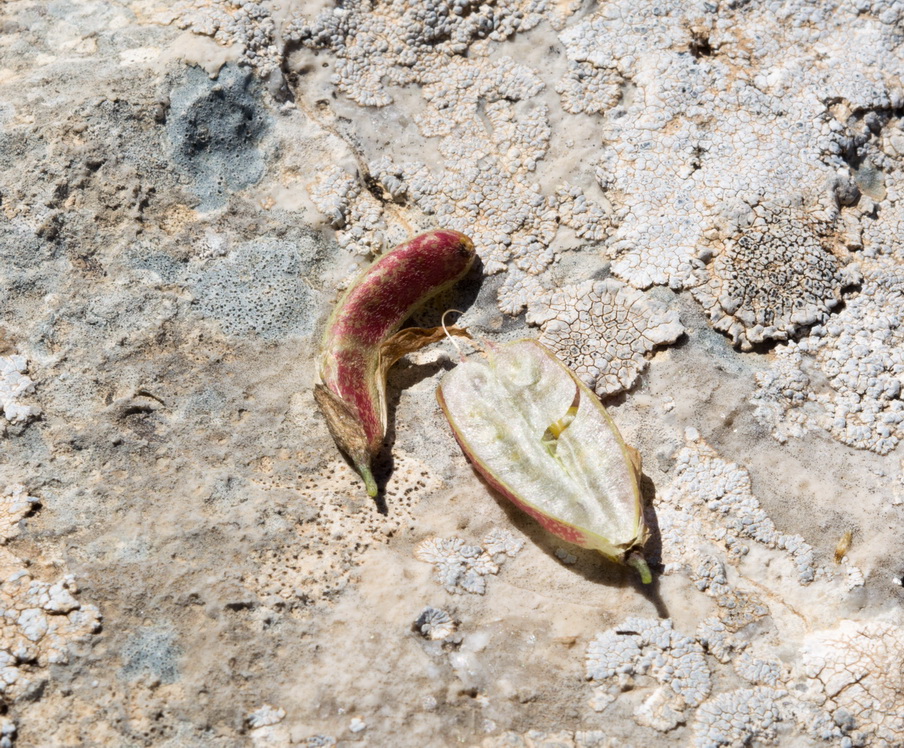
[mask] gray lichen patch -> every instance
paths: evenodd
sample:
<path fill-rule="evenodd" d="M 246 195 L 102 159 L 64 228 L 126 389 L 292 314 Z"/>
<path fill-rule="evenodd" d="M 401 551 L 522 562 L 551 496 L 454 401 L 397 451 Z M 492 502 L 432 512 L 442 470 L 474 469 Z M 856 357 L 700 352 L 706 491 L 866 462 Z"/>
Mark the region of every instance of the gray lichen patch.
<path fill-rule="evenodd" d="M 629 389 L 647 364 L 647 357 L 656 346 L 674 342 L 684 331 L 677 313 L 636 290 L 614 279 L 602 281 L 587 281 L 578 285 L 566 286 L 528 301 L 527 321 L 541 328 L 540 340 L 551 349 L 600 395 L 610 395 Z"/>
<path fill-rule="evenodd" d="M 166 130 L 172 151 L 172 159 L 191 181 L 193 190 L 200 201 L 199 209 L 208 210 L 222 206 L 230 193 L 257 183 L 265 171 L 265 161 L 261 142 L 269 126 L 269 114 L 261 101 L 260 86 L 250 70 L 227 64 L 213 81 L 201 68 L 187 67 L 181 77 L 175 80 L 169 93 L 170 106 L 166 121 Z"/>
<path fill-rule="evenodd" d="M 225 257 L 211 259 L 189 282 L 198 308 L 203 315 L 218 320 L 226 333 L 243 336 L 258 336 L 265 339 L 275 339 L 310 333 L 320 313 L 318 303 L 321 297 L 303 277 L 317 259 L 319 244 L 309 237 L 301 237 L 297 243 L 273 239 L 260 239 L 241 244 Z"/>
<path fill-rule="evenodd" d="M 757 206 L 748 217 L 749 224 L 723 242 L 723 247 L 705 269 L 703 284 L 693 289 L 694 297 L 706 308 L 714 328 L 728 333 L 734 344 L 746 351 L 767 340 L 787 340 L 800 330 L 824 321 L 841 301 L 842 291 L 861 280 L 856 265 L 847 265 L 831 252 L 831 224 L 817 222 L 800 209 Z"/>
<path fill-rule="evenodd" d="M 180 676 L 180 662 L 184 652 L 179 645 L 173 632 L 162 628 L 146 627 L 135 632 L 124 645 L 121 654 L 122 664 L 121 673 L 124 678 L 132 680 L 142 677 L 149 677 L 165 684 L 174 683 Z"/>

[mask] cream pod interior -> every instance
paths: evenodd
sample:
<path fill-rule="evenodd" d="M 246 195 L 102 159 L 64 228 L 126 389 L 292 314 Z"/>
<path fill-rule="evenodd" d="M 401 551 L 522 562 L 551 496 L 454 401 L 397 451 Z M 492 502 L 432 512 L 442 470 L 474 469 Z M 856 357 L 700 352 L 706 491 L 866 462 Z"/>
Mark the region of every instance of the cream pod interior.
<path fill-rule="evenodd" d="M 608 413 L 595 395 L 543 345 L 533 340 L 521 340 L 487 348 L 486 356 L 465 361 L 445 376 L 437 391 L 438 400 L 464 452 L 490 485 L 538 520 L 548 530 L 567 541 L 596 550 L 615 561 L 635 566 L 645 583 L 652 579 L 641 549 L 648 535 L 643 519 L 639 484 L 639 459 L 636 452 L 625 443 Z"/>

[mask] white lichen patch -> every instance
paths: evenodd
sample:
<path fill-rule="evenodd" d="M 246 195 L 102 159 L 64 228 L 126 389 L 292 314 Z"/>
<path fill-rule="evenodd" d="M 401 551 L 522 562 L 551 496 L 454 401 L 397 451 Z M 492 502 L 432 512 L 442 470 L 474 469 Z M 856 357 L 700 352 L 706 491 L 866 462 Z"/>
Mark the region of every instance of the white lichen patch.
<path fill-rule="evenodd" d="M 410 227 L 402 222 L 368 191 L 364 189 L 357 174 L 352 174 L 340 166 L 332 165 L 321 174 L 309 186 L 310 197 L 316 208 L 327 217 L 331 225 L 336 228 L 336 239 L 340 246 L 355 254 L 373 257 L 410 238 Z"/>
<path fill-rule="evenodd" d="M 805 585 L 815 580 L 818 570 L 814 550 L 801 536 L 780 533 L 752 493 L 749 473 L 742 467 L 723 459 L 693 430 L 689 430 L 686 446 L 677 454 L 674 482 L 663 493 L 662 502 L 665 519 L 662 523 L 663 553 L 668 572 L 682 567 L 694 570 L 694 577 L 722 563 L 714 557 L 705 560 L 703 548 L 720 547 L 728 558 L 735 561 L 748 553 L 750 541 L 787 553 L 793 561 L 799 582 Z M 705 590 L 722 573 L 704 573 L 697 585 Z"/>
<path fill-rule="evenodd" d="M 899 656 L 904 640 L 902 628 L 883 622 L 843 621 L 836 629 L 807 634 L 793 661 L 786 664 L 771 656 L 760 657 L 754 652 L 764 642 L 750 639 L 750 629 L 741 640 L 714 617 L 702 622 L 694 638 L 675 633 L 671 620 L 657 621 L 630 617 L 621 625 L 599 635 L 589 644 L 585 661 L 586 676 L 596 684 L 589 705 L 600 712 L 619 699 L 620 693 L 644 688 L 652 677 L 659 685 L 645 692 L 633 715 L 637 724 L 666 732 L 685 722 L 692 726 L 693 744 L 699 748 L 774 744 L 781 739 L 827 741 L 843 746 L 866 746 L 884 748 L 900 745 L 904 736 L 904 675 Z M 711 693 L 714 683 L 726 684 L 726 668 L 712 670 L 706 659 L 707 652 L 725 665 L 731 664 L 736 674 L 754 686 Z"/>
<path fill-rule="evenodd" d="M 733 663 L 736 673 L 747 681 L 753 684 L 779 687 L 786 678 L 781 662 L 775 658 L 764 659 L 757 656 L 747 649 L 739 654 Z"/>
<path fill-rule="evenodd" d="M 557 232 L 560 218 L 584 237 L 604 238 L 609 222 L 603 211 L 565 184 L 561 198 L 545 195 L 533 174 L 548 150 L 551 131 L 547 106 L 517 107 L 516 103 L 534 98 L 544 86 L 537 72 L 504 56 L 492 56 L 485 40 L 501 41 L 514 32 L 532 30 L 542 19 L 544 4 L 520 0 L 489 4 L 466 1 L 458 3 L 347 3 L 341 8 L 324 11 L 314 22 L 296 21 L 286 33 L 312 49 L 327 49 L 337 58 L 336 88 L 361 105 L 382 107 L 394 103 L 389 86 L 417 87 L 418 105 L 408 113 L 424 137 L 437 139 L 443 161 L 436 166 L 419 161 L 395 161 L 388 154 L 370 163 L 371 174 L 393 200 L 404 197 L 433 222 L 467 233 L 474 241 L 488 274 L 502 272 L 510 262 L 529 273 L 541 273 L 555 258 L 550 246 Z M 558 23 L 574 10 L 561 6 L 549 11 Z M 379 231 L 381 227 L 361 227 L 365 231 Z"/>
<path fill-rule="evenodd" d="M 340 63 L 334 79 L 338 89 L 363 106 L 386 106 L 394 100 L 387 87 L 419 83 L 428 87 L 426 98 L 437 113 L 436 118 L 455 121 L 463 101 L 475 108 L 479 99 L 498 90 L 518 94 L 519 77 L 530 74 L 509 60 L 495 68 L 464 56 L 474 41 L 487 38 L 501 41 L 516 31 L 527 31 L 542 20 L 540 13 L 532 12 L 530 0 L 507 0 L 490 5 L 469 0 L 450 2 L 349 2 L 338 8 L 325 10 L 312 24 L 298 18 L 288 30 L 288 35 L 315 49 L 330 49 Z M 449 109 L 444 118 L 438 115 L 442 109 Z"/>
<path fill-rule="evenodd" d="M 280 723 L 285 718 L 286 714 L 285 710 L 281 708 L 276 708 L 270 705 L 266 704 L 247 715 L 246 720 L 250 728 L 254 729 L 266 727 Z"/>
<path fill-rule="evenodd" d="M 683 635 L 673 629 L 671 620 L 658 621 L 640 618 L 628 618 L 621 625 L 597 635 L 588 646 L 585 662 L 586 677 L 598 684 L 595 700 L 599 698 L 599 684 L 616 685 L 623 690 L 642 686 L 647 678 L 660 684 L 635 711 L 635 718 L 639 723 L 661 731 L 667 731 L 684 721 L 684 710 L 699 705 L 709 695 L 712 686 L 711 672 L 702 647 L 694 638 Z"/>
<path fill-rule="evenodd" d="M 0 748 L 13 748 L 17 732 L 17 728 L 15 722 L 6 716 L 0 717 Z"/>
<path fill-rule="evenodd" d="M 653 300 L 643 293 L 614 279 L 589 281 L 550 292 L 529 302 L 527 322 L 541 327 L 540 341 L 551 349 L 600 395 L 609 395 L 629 389 L 647 364 L 647 357 L 656 346 L 673 342 L 685 331 L 676 312 Z"/>
<path fill-rule="evenodd" d="M 362 492 L 359 477 L 344 461 L 335 460 L 318 472 L 299 475 L 288 474 L 291 467 L 266 460 L 260 464 L 255 481 L 267 490 L 281 491 L 291 489 L 298 505 L 304 508 L 287 537 L 253 554 L 257 571 L 244 577 L 243 582 L 248 589 L 265 600 L 272 600 L 291 607 L 321 603 L 333 599 L 345 589 L 353 572 L 368 549 L 387 544 L 394 535 L 411 524 L 413 507 L 424 497 L 437 490 L 442 484 L 429 468 L 396 448 L 394 452 L 394 469 L 385 491 L 385 501 L 392 511 L 387 515 L 381 514 L 376 503 Z M 331 538 L 329 543 L 323 544 L 322 538 Z"/>
<path fill-rule="evenodd" d="M 588 62 L 577 62 L 570 60 L 567 72 L 556 85 L 556 91 L 561 97 L 562 108 L 569 113 L 595 114 L 605 112 L 617 104 L 621 97 L 625 83 L 616 70 L 603 67 L 597 67 Z"/>
<path fill-rule="evenodd" d="M 904 646 L 904 629 L 885 622 L 843 621 L 836 629 L 818 632 L 807 637 L 802 648 L 799 671 L 806 679 L 802 698 L 830 714 L 835 723 L 841 726 L 858 742 L 852 744 L 890 748 L 904 743 L 904 668 L 901 657 Z"/>
<path fill-rule="evenodd" d="M 434 565 L 434 577 L 449 593 L 464 592 L 484 594 L 486 586 L 485 576 L 498 573 L 499 568 L 490 555 L 479 546 L 465 544 L 464 540 L 455 537 L 447 539 L 431 538 L 421 542 L 415 550 L 415 558 Z"/>
<path fill-rule="evenodd" d="M 414 624 L 416 629 L 427 639 L 432 640 L 442 640 L 452 635 L 456 630 L 456 624 L 450 614 L 444 610 L 432 607 L 428 607 L 423 611 Z"/>
<path fill-rule="evenodd" d="M 546 108 L 542 107 L 522 112 L 506 101 L 496 101 L 486 105 L 485 113 L 488 126 L 476 121 L 468 121 L 440 139 L 439 148 L 446 160 L 446 168 L 440 172 L 420 162 L 393 163 L 390 159 L 381 161 L 381 170 L 373 175 L 383 183 L 392 177 L 422 212 L 441 225 L 467 233 L 474 241 L 487 274 L 500 273 L 512 262 L 518 268 L 532 274 L 542 272 L 555 258 L 549 247 L 559 228 L 556 198 L 545 196 L 532 173 L 548 147 L 549 133 Z"/>
<path fill-rule="evenodd" d="M 831 311 L 841 302 L 841 291 L 860 280 L 856 266 L 846 266 L 831 251 L 831 226 L 812 218 L 801 209 L 756 206 L 745 219 L 748 224 L 724 241 L 722 248 L 705 268 L 703 284 L 694 288 L 693 294 L 707 311 L 714 328 L 727 333 L 735 344 L 745 351 L 767 340 L 786 340 L 802 329 L 827 319 Z"/>
<path fill-rule="evenodd" d="M 574 229 L 576 235 L 580 238 L 596 242 L 601 242 L 607 238 L 610 225 L 609 215 L 597 204 L 588 200 L 583 190 L 577 187 L 561 186 L 556 191 L 559 218 L 561 223 Z"/>
<path fill-rule="evenodd" d="M 30 564 L 5 548 L 0 548 L 0 662 L 0 692 L 9 703 L 25 697 L 46 678 L 45 669 L 51 665 L 69 663 L 71 645 L 85 641 L 100 628 L 101 615 L 95 606 L 81 603 L 76 597 L 79 591 L 73 575 L 65 575 L 53 581 L 37 580 Z M 0 546 L 19 535 L 21 521 L 37 501 L 20 486 L 13 486 L 4 490 L 0 504 Z"/>
<path fill-rule="evenodd" d="M 39 502 L 38 498 L 29 495 L 25 486 L 20 484 L 14 484 L 0 491 L 0 544 L 4 544 L 10 540 L 18 536 L 21 530 L 21 520 L 28 515 Z"/>
<path fill-rule="evenodd" d="M 282 51 L 276 40 L 276 27 L 267 3 L 247 0 L 180 0 L 164 11 L 160 11 L 157 17 L 158 22 L 167 24 L 172 23 L 180 28 L 211 37 L 224 46 L 238 46 L 243 62 L 257 69 L 262 76 L 279 68 L 282 58 Z"/>
<path fill-rule="evenodd" d="M 724 663 L 735 656 L 733 652 L 746 646 L 729 635 L 769 614 L 776 594 L 783 600 L 787 594 L 785 578 L 789 571 L 802 586 L 819 579 L 844 593 L 865 583 L 861 570 L 845 561 L 840 565 L 818 562 L 815 551 L 800 535 L 782 533 L 762 508 L 753 493 L 747 470 L 720 457 L 693 429 L 688 429 L 686 446 L 676 455 L 675 481 L 661 492 L 657 513 L 662 540 L 662 558 L 666 574 L 680 573 L 688 577 L 696 588 L 714 600 L 719 607 L 718 619 L 707 619 L 698 634 L 711 653 Z M 770 582 L 761 574 L 754 578 L 741 564 L 754 545 L 784 556 L 790 562 L 785 573 L 776 563 L 777 580 Z M 773 683 L 766 671 L 778 665 L 753 661 L 744 674 L 753 682 Z M 753 659 L 766 660 L 761 653 Z"/>
<path fill-rule="evenodd" d="M 625 0 L 607 5 L 559 33 L 571 66 L 557 86 L 565 110 L 607 113 L 600 124 L 606 146 L 599 155 L 598 181 L 618 206 L 615 219 L 618 226 L 608 247 L 614 257 L 613 272 L 638 287 L 665 283 L 677 288 L 695 285 L 696 257 L 709 243 L 709 233 L 725 206 L 804 195 L 820 201 L 827 196 L 826 184 L 839 168 L 844 170 L 845 127 L 823 102 L 851 93 L 853 79 L 865 84 L 855 98 L 879 107 L 889 100 L 888 86 L 878 72 L 883 66 L 876 60 L 893 58 L 897 43 L 889 29 L 864 18 L 854 4 L 842 4 L 845 23 L 818 13 L 823 24 L 787 27 L 770 8 L 745 9 L 741 25 L 730 9 L 702 2 L 672 2 L 638 5 Z M 850 44 L 850 24 L 870 39 L 866 44 Z M 749 22 L 758 30 L 752 37 L 740 28 Z M 808 15 L 803 3 L 788 12 Z M 829 66 L 821 54 L 835 60 Z"/>
<path fill-rule="evenodd" d="M 507 273 L 497 292 L 497 301 L 499 309 L 505 314 L 516 316 L 526 309 L 531 302 L 538 298 L 545 297 L 548 293 L 536 276 L 513 268 Z"/>
<path fill-rule="evenodd" d="M 862 289 L 847 300 L 844 308 L 822 325 L 814 327 L 805 340 L 776 348 L 776 364 L 757 378 L 758 390 L 754 397 L 758 417 L 772 427 L 774 435 L 781 440 L 815 427 L 824 429 L 844 443 L 883 454 L 890 452 L 901 440 L 904 421 L 904 402 L 901 398 L 904 370 L 904 269 L 889 257 L 862 262 L 863 276 Z M 812 386 L 808 371 L 817 373 L 829 386 L 818 389 Z"/>
<path fill-rule="evenodd" d="M 696 720 L 694 726 L 694 745 L 698 748 L 717 748 L 721 746 L 738 746 L 773 743 L 777 735 L 776 727 L 783 714 L 780 703 L 786 692 L 768 687 L 759 686 L 751 689 L 741 689 L 720 694 L 700 706 L 696 713 Z"/>
<path fill-rule="evenodd" d="M 715 617 L 710 617 L 703 620 L 699 625 L 696 632 L 696 638 L 701 643 L 705 650 L 723 664 L 729 663 L 738 651 L 742 651 L 747 644 L 738 640 L 728 629 L 722 621 Z"/>
<path fill-rule="evenodd" d="M 486 576 L 498 574 L 500 565 L 508 558 L 514 557 L 523 546 L 524 541 L 506 530 L 494 529 L 489 532 L 484 540 L 484 546 L 470 545 L 460 538 L 429 538 L 419 543 L 415 550 L 415 558 L 434 565 L 434 579 L 450 593 L 469 592 L 475 594 L 484 594 L 486 589 Z"/>
<path fill-rule="evenodd" d="M 320 174 L 317 179 L 309 188 L 310 197 L 316 208 L 327 217 L 332 225 L 337 228 L 343 227 L 348 221 L 352 201 L 361 193 L 361 186 L 356 176 L 349 173 L 340 166 L 333 165 Z"/>
<path fill-rule="evenodd" d="M 483 547 L 491 556 L 503 555 L 513 558 L 523 547 L 525 542 L 523 538 L 517 536 L 509 530 L 502 528 L 494 528 L 487 533 L 483 540 Z"/>
<path fill-rule="evenodd" d="M 40 409 L 36 406 L 20 402 L 20 398 L 34 391 L 34 382 L 26 375 L 27 367 L 27 361 L 25 357 L 17 354 L 0 356 L 0 411 L 6 420 L 12 423 L 24 423 L 40 413 Z"/>

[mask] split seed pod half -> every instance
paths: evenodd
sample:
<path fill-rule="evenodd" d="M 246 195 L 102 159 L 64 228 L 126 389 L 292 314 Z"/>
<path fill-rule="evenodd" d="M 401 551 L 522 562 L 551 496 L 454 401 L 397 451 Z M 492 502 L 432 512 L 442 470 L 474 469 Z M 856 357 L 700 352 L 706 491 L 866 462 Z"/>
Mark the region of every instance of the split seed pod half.
<path fill-rule="evenodd" d="M 442 329 L 409 328 L 396 332 L 405 320 L 425 301 L 453 285 L 467 273 L 475 258 L 474 243 L 465 235 L 451 230 L 435 230 L 417 236 L 380 257 L 345 291 L 327 324 L 320 363 L 320 382 L 314 389 L 315 399 L 326 418 L 329 429 L 339 448 L 347 454 L 364 480 L 369 495 L 376 497 L 378 490 L 371 468 L 372 459 L 380 451 L 387 427 L 386 376 L 391 365 L 404 355 L 442 338 L 445 334 Z M 463 331 L 450 327 L 449 332 L 464 335 Z"/>
<path fill-rule="evenodd" d="M 469 359 L 445 375 L 437 391 L 438 400 L 464 452 L 487 482 L 558 537 L 586 548 L 596 549 L 611 560 L 636 567 L 644 584 L 652 579 L 641 549 L 649 536 L 643 518 L 639 480 L 639 454 L 625 443 L 599 399 L 551 351 L 535 340 L 520 340 L 488 350 L 486 360 Z"/>

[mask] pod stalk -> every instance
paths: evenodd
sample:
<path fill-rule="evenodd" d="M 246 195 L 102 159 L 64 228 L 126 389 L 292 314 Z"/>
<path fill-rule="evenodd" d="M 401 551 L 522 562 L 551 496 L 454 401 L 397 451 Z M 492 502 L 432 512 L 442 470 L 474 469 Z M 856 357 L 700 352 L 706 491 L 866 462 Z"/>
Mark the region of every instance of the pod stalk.
<path fill-rule="evenodd" d="M 639 573 L 642 583 L 646 585 L 652 583 L 652 573 L 643 555 L 637 551 L 633 551 L 626 557 L 626 564 L 634 568 Z"/>
<path fill-rule="evenodd" d="M 378 493 L 378 486 L 370 468 L 369 465 L 358 463 L 355 466 L 360 475 L 364 481 L 366 490 L 368 495 L 373 498 L 377 497 Z"/>

